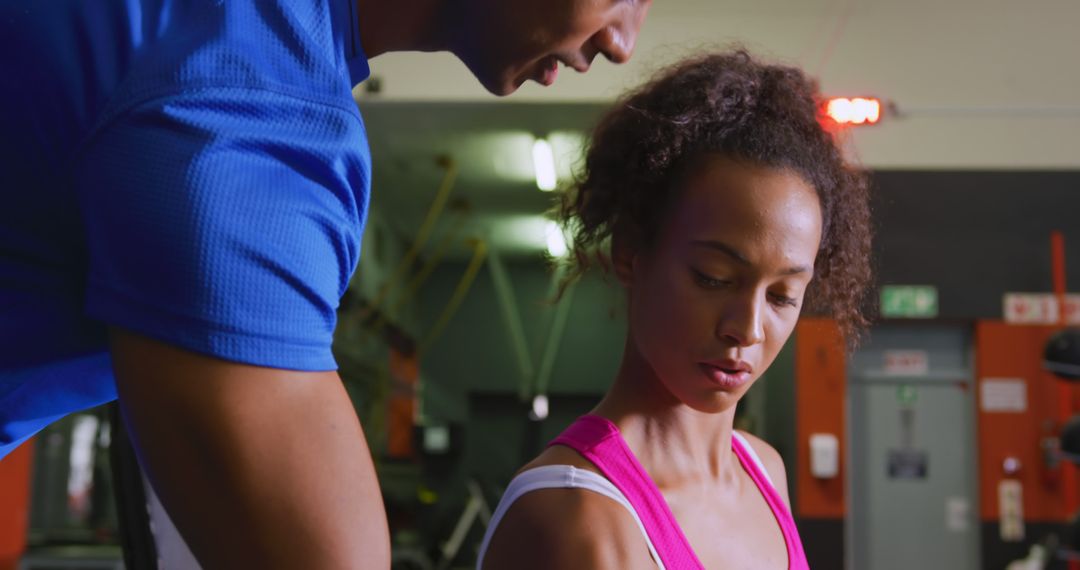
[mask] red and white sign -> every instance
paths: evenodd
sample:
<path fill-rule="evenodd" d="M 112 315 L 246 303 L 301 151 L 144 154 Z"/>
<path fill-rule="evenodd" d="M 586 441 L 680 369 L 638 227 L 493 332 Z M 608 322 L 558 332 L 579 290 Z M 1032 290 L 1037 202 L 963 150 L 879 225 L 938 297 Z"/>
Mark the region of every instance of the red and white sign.
<path fill-rule="evenodd" d="M 923 376 L 927 374 L 929 368 L 927 351 L 917 350 L 886 350 L 884 353 L 884 372 L 889 375 L 898 376 Z"/>
<path fill-rule="evenodd" d="M 1049 293 L 1005 293 L 1003 300 L 1003 306 L 1004 320 L 1009 323 L 1020 324 L 1046 324 L 1050 325 L 1059 324 L 1059 303 L 1056 295 Z M 1071 325 L 1080 324 L 1080 294 L 1067 294 L 1065 298 L 1064 309 L 1065 323 Z"/>
<path fill-rule="evenodd" d="M 1066 324 L 1075 325 L 1080 324 L 1080 294 L 1075 294 L 1071 295 L 1066 295 L 1064 303 L 1064 315 Z"/>

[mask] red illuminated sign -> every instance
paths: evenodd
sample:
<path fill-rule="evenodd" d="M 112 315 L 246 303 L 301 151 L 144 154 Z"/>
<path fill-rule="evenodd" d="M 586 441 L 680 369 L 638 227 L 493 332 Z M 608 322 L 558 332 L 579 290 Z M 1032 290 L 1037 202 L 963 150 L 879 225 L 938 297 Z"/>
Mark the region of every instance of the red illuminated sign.
<path fill-rule="evenodd" d="M 830 98 L 825 105 L 825 114 L 834 122 L 840 125 L 866 125 L 875 124 L 880 120 L 882 113 L 882 103 L 878 98 L 858 97 L 856 98 Z"/>

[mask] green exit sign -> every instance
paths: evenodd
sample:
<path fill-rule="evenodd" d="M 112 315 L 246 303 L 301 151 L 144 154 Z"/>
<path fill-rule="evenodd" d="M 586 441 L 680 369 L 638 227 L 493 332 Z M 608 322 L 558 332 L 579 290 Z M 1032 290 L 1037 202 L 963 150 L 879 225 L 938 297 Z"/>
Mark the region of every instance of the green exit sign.
<path fill-rule="evenodd" d="M 884 285 L 881 290 L 881 316 L 896 318 L 935 318 L 938 313 L 938 293 L 935 286 L 912 286 Z"/>

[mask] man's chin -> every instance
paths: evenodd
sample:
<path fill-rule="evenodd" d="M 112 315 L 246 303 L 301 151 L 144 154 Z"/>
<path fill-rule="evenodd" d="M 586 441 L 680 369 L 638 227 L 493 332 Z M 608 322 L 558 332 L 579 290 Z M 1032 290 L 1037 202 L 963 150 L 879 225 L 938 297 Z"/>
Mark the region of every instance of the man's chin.
<path fill-rule="evenodd" d="M 513 93 L 528 79 L 515 76 L 509 69 L 499 69 L 493 65 L 489 66 L 466 57 L 459 57 L 473 75 L 488 92 L 496 96 L 503 97 Z"/>
<path fill-rule="evenodd" d="M 484 88 L 492 94 L 501 97 L 509 95 L 517 91 L 520 86 L 529 79 L 526 77 L 521 77 L 520 73 L 516 74 L 508 69 L 504 69 L 495 72 L 485 73 L 473 73 L 480 81 Z"/>
<path fill-rule="evenodd" d="M 487 81 L 481 80 L 481 83 L 487 91 L 496 96 L 503 97 L 514 93 L 525 81 L 512 78 L 499 77 L 492 81 Z"/>

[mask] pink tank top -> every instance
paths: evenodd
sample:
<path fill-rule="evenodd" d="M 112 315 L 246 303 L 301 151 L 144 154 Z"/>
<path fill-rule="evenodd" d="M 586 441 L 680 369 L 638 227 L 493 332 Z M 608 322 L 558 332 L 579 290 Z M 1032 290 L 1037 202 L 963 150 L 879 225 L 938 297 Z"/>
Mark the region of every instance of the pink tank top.
<path fill-rule="evenodd" d="M 624 494 L 638 515 L 665 567 L 671 569 L 704 569 L 674 517 L 660 491 L 636 458 L 614 424 L 605 418 L 594 415 L 587 415 L 580 418 L 548 445 L 563 445 L 576 451 L 597 466 L 606 478 Z M 809 570 L 806 558 L 792 515 L 775 489 L 768 481 L 766 476 L 734 436 L 732 447 L 743 468 L 750 476 L 768 503 L 781 529 L 786 545 L 790 570 Z"/>

